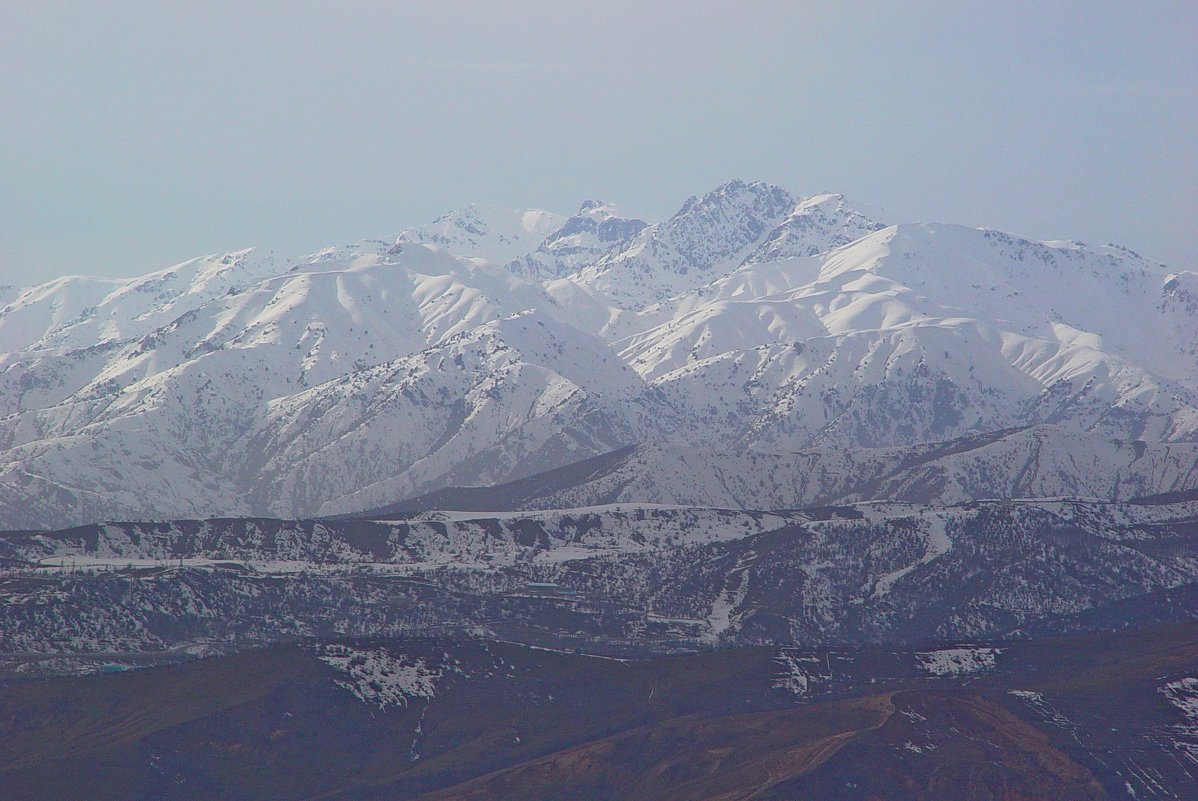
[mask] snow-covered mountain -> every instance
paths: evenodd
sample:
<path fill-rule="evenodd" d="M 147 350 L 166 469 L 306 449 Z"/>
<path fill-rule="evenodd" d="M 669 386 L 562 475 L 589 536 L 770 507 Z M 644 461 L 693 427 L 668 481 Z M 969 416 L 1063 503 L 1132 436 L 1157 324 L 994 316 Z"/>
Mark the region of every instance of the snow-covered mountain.
<path fill-rule="evenodd" d="M 568 219 L 556 230 L 544 239 L 536 250 L 507 264 L 507 269 L 516 274 L 536 279 L 544 279 L 564 277 L 598 260 L 610 252 L 620 249 L 648 226 L 643 220 L 622 217 L 614 206 L 598 201 L 585 201 L 578 213 Z"/>
<path fill-rule="evenodd" d="M 850 243 L 870 233 L 884 228 L 885 224 L 862 213 L 842 195 L 825 193 L 801 200 L 781 223 L 772 231 L 761 245 L 745 259 L 746 263 L 769 262 L 800 256 L 813 256 Z"/>
<path fill-rule="evenodd" d="M 401 247 L 406 244 L 433 244 L 465 257 L 481 258 L 493 263 L 501 264 L 520 257 L 535 249 L 545 238 L 562 227 L 567 220 L 561 215 L 538 209 L 510 209 L 493 205 L 472 203 L 446 214 L 429 224 L 401 232 L 396 238 L 396 245 Z"/>
<path fill-rule="evenodd" d="M 655 444 L 633 446 L 497 486 L 447 488 L 365 512 L 374 516 L 437 510 L 502 511 L 558 509 L 617 503 L 641 502 L 734 509 L 791 509 L 851 502 L 890 500 L 908 503 L 964 503 L 975 499 L 1080 498 L 1125 501 L 1168 495 L 1198 497 L 1198 443 L 1155 443 L 1103 440 L 1100 436 L 1056 426 L 1042 425 L 929 444 L 888 448 L 817 448 L 791 452 L 728 452 Z"/>
<path fill-rule="evenodd" d="M 962 464 L 936 461 L 946 500 L 1014 492 L 1123 498 L 1189 488 L 1184 449 L 1198 438 L 1198 274 L 1156 265 L 1121 247 L 1027 240 L 1005 233 L 944 224 L 887 224 L 837 194 L 802 198 L 772 184 L 732 181 L 688 202 L 670 219 L 649 225 L 590 201 L 574 216 L 471 205 L 398 236 L 330 248 L 287 263 L 252 250 L 197 259 L 135 280 L 66 278 L 7 295 L 0 323 L 0 526 L 45 528 L 103 519 L 255 514 L 290 516 L 354 512 L 445 487 L 501 483 L 633 445 L 647 461 L 618 495 L 622 499 L 760 506 L 824 496 L 870 474 L 898 498 L 934 479 L 886 477 L 883 468 L 914 446 L 1043 425 L 1036 469 L 1011 477 L 1010 464 L 1029 464 L 1032 440 L 1003 436 L 1009 455 L 990 448 L 974 467 L 991 478 L 972 482 Z M 729 486 L 752 484 L 764 458 L 783 488 L 738 500 L 746 491 L 713 491 L 714 466 L 700 467 L 693 500 L 666 473 L 682 469 L 679 458 L 652 454 L 735 454 L 722 473 Z M 819 451 L 817 473 L 788 472 L 777 455 Z M 1154 472 L 1137 453 L 1141 448 L 1171 465 Z M 824 494 L 795 490 L 817 474 Z M 1109 470 L 1128 482 L 1112 489 Z"/>
<path fill-rule="evenodd" d="M 783 188 L 760 182 L 731 181 L 700 197 L 692 197 L 669 219 L 646 228 L 623 247 L 606 255 L 578 272 L 573 281 L 622 308 L 636 308 L 652 300 L 662 299 L 703 284 L 742 263 L 762 245 L 796 208 L 796 198 Z"/>
<path fill-rule="evenodd" d="M 360 504 L 359 497 L 401 497 L 464 469 L 467 478 L 489 480 L 537 470 L 541 464 L 556 463 L 655 434 L 643 397 L 649 388 L 633 370 L 614 356 L 602 341 L 531 311 L 465 331 L 439 346 L 331 381 L 271 404 L 270 412 L 246 438 L 245 460 L 257 475 L 277 477 L 254 487 L 262 506 L 351 509 Z"/>
<path fill-rule="evenodd" d="M 171 322 L 180 316 L 230 292 L 276 274 L 281 269 L 273 255 L 244 250 L 223 255 L 194 259 L 167 269 L 129 280 L 68 276 L 18 292 L 0 311 L 0 347 L 4 352 L 55 349 L 81 349 L 115 341 L 125 341 L 141 337 Z"/>
<path fill-rule="evenodd" d="M 613 345 L 629 363 L 718 439 L 754 445 L 896 445 L 1044 422 L 1068 421 L 1112 438 L 1170 440 L 1194 437 L 1198 363 L 1189 349 L 1198 321 L 1175 297 L 1192 272 L 1178 276 L 1116 247 L 1092 249 L 1075 243 L 1035 243 L 997 232 L 942 225 L 902 225 L 885 228 L 820 256 L 745 265 L 700 288 L 647 307 L 612 324 Z M 738 406 L 748 412 L 730 417 L 727 410 Z"/>

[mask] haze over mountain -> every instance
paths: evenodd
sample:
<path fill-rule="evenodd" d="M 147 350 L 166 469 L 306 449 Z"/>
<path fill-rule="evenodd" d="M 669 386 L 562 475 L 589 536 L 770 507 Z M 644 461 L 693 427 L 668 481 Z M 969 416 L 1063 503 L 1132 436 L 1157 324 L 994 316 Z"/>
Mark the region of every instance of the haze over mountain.
<path fill-rule="evenodd" d="M 638 444 L 637 458 L 714 465 L 726 454 L 777 465 L 785 485 L 810 484 L 817 463 L 824 498 L 869 463 L 905 464 L 933 443 L 1034 426 L 1071 456 L 1051 476 L 1029 481 L 1012 446 L 1001 457 L 981 456 L 978 469 L 1008 482 L 950 480 L 943 490 L 951 501 L 1026 492 L 1095 494 L 1112 499 L 1192 489 L 1198 424 L 1198 274 L 1150 262 L 1119 246 L 1027 240 L 1010 234 L 949 224 L 892 223 L 838 195 L 802 197 L 770 184 L 731 181 L 684 203 L 676 215 L 652 224 L 624 217 L 606 203 L 587 201 L 576 215 L 468 206 L 389 238 L 332 247 L 295 262 L 250 250 L 201 258 L 133 280 L 66 278 L 4 295 L 0 335 L 0 526 L 50 528 L 99 520 L 257 514 L 289 517 L 357 512 L 449 486 L 498 484 Z M 686 493 L 661 481 L 632 482 L 619 492 L 621 500 L 796 505 L 813 499 L 802 492 L 713 491 L 710 477 Z M 1131 478 L 1118 486 L 1106 475 L 1112 468 Z"/>
<path fill-rule="evenodd" d="M 1182 798 L 1198 764 L 1194 621 L 1198 579 L 1198 274 L 1153 263 L 1119 246 L 1039 241 L 954 224 L 896 222 L 836 194 L 801 197 L 775 185 L 730 180 L 657 223 L 634 219 L 605 201 L 585 200 L 574 214 L 470 205 L 393 236 L 331 246 L 297 260 L 251 250 L 202 257 L 134 280 L 70 277 L 0 293 L 0 633 L 3 705 L 12 724 L 0 732 L 0 789 L 16 798 L 75 797 L 101 777 L 109 797 L 560 798 L 563 791 L 604 798 L 896 798 Z"/>

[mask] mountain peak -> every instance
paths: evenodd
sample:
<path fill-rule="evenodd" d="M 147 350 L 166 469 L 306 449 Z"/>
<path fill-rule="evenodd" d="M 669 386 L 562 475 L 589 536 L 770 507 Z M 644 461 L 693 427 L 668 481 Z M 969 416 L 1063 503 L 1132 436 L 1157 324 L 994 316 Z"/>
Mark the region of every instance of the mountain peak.
<path fill-rule="evenodd" d="M 643 220 L 624 218 L 614 205 L 602 201 L 588 200 L 583 202 L 578 213 L 562 223 L 560 227 L 544 238 L 535 251 L 508 263 L 507 268 L 511 273 L 537 279 L 560 278 L 598 260 L 607 253 L 624 245 L 643 230 L 647 224 Z"/>
<path fill-rule="evenodd" d="M 783 187 L 763 181 L 746 182 L 740 179 L 732 179 L 721 184 L 701 196 L 691 196 L 674 217 L 693 213 L 704 208 L 731 203 L 752 203 L 762 205 L 793 205 L 797 199 Z"/>
<path fill-rule="evenodd" d="M 613 251 L 579 273 L 580 282 L 598 291 L 612 302 L 626 308 L 658 300 L 693 289 L 720 273 L 737 267 L 794 208 L 797 198 L 781 187 L 760 181 L 748 183 L 738 179 L 724 183 L 700 197 L 692 197 L 669 219 L 647 227 L 620 249 Z"/>
<path fill-rule="evenodd" d="M 539 209 L 518 209 L 485 204 L 471 203 L 443 215 L 427 225 L 405 230 L 396 237 L 396 244 L 414 243 L 439 245 L 461 256 L 483 259 L 496 264 L 502 264 L 532 251 L 544 238 L 562 225 L 566 221 L 562 215 Z"/>
<path fill-rule="evenodd" d="M 613 210 L 611 204 L 600 200 L 584 200 L 579 208 L 578 215 L 583 215 L 596 212 L 607 212 Z"/>
<path fill-rule="evenodd" d="M 745 259 L 746 263 L 777 261 L 800 256 L 812 256 L 845 245 L 883 228 L 884 224 L 871 218 L 854 207 L 842 194 L 823 193 L 800 200 L 789 214 L 765 239 L 761 246 Z"/>
<path fill-rule="evenodd" d="M 0 511 L 8 526 L 64 524 L 149 510 L 181 515 L 252 509 L 271 514 L 307 514 L 384 479 L 387 493 L 424 491 L 439 482 L 486 483 L 582 458 L 629 443 L 718 443 L 731 450 L 902 446 L 1042 422 L 1122 440 L 1192 442 L 1198 425 L 1198 280 L 1193 273 L 1172 274 L 1123 250 L 1029 241 L 997 231 L 933 224 L 892 226 L 834 192 L 800 198 L 773 184 L 734 180 L 689 201 L 678 214 L 652 225 L 625 218 L 606 202 L 590 199 L 569 219 L 543 211 L 471 204 L 402 235 L 399 253 L 376 241 L 331 249 L 294 268 L 259 252 L 210 257 L 136 279 L 64 279 L 27 292 L 0 309 Z M 394 373 L 393 391 L 365 409 L 369 387 Z"/>

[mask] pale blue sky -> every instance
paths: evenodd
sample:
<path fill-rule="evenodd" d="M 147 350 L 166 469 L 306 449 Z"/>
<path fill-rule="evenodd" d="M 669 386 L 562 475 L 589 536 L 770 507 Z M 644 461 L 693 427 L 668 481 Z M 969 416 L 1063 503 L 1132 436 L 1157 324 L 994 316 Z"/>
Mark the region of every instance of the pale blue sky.
<path fill-rule="evenodd" d="M 0 282 L 29 284 L 67 273 L 134 275 L 197 255 L 257 245 L 291 256 L 359 238 L 389 235 L 469 201 L 572 211 L 586 198 L 601 198 L 652 217 L 668 216 L 687 198 L 731 177 L 773 179 L 802 194 L 834 190 L 908 218 L 993 226 L 1036 237 L 1118 242 L 1181 268 L 1198 267 L 1198 3 L 1046 2 L 781 3 L 507 2 L 166 3 L 0 0 Z"/>

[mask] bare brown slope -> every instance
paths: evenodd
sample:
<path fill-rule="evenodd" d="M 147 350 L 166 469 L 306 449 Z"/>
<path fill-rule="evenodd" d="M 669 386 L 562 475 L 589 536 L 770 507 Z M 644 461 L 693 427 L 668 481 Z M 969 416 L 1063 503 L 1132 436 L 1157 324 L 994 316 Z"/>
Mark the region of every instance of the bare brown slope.
<path fill-rule="evenodd" d="M 697 716 L 675 719 L 590 743 L 501 771 L 442 792 L 421 796 L 422 801 L 480 801 L 499 798 L 518 798 L 535 801 L 563 798 L 620 801 L 738 801 L 748 799 L 786 779 L 820 765 L 860 733 L 882 726 L 895 711 L 888 695 L 877 695 L 809 707 L 715 718 Z"/>
<path fill-rule="evenodd" d="M 920 653 L 883 648 L 816 650 L 750 648 L 628 662 L 485 641 L 424 640 L 354 641 L 352 648 L 420 659 L 439 670 L 435 699 L 418 695 L 384 708 L 362 700 L 344 686 L 345 675 L 317 658 L 317 646 L 269 648 L 168 667 L 104 675 L 8 681 L 0 689 L 0 799 L 278 799 L 288 801 L 480 801 L 484 799 L 688 801 L 878 801 L 925 801 L 1131 798 L 1124 784 L 1145 775 L 1181 798 L 1194 784 L 1175 754 L 1188 743 L 1181 714 L 1160 692 L 1164 683 L 1198 675 L 1198 624 L 1182 624 L 1119 633 L 988 644 L 999 655 L 993 669 L 938 677 L 920 667 Z M 800 694 L 777 684 L 788 669 L 784 655 L 811 672 Z"/>

